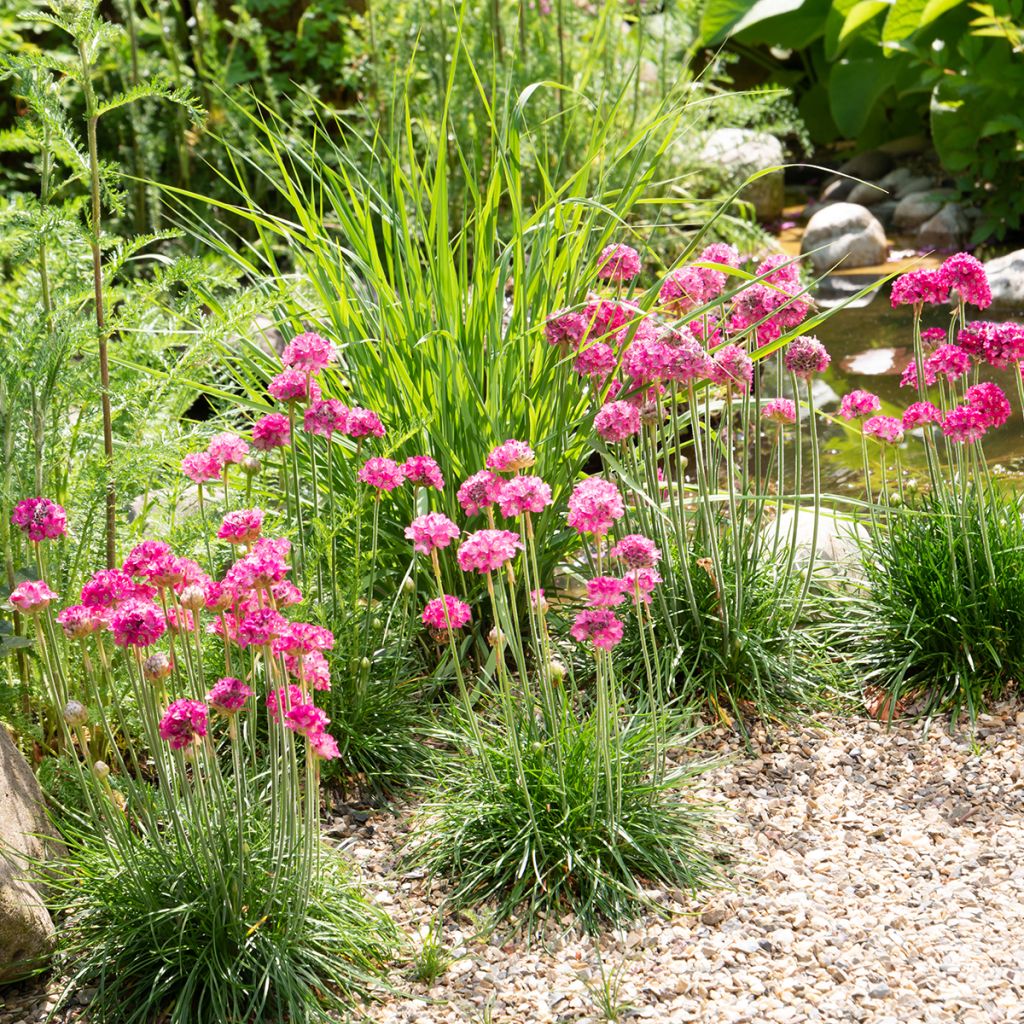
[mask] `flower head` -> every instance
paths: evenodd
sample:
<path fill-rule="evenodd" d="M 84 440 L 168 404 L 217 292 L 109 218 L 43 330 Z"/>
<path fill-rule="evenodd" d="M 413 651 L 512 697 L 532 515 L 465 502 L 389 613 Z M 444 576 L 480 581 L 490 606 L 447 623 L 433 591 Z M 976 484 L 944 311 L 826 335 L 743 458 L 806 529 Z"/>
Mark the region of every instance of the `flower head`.
<path fill-rule="evenodd" d="M 475 571 L 481 574 L 496 570 L 512 559 L 523 546 L 518 535 L 510 531 L 495 529 L 484 529 L 471 534 L 462 542 L 458 551 L 457 558 L 460 568 L 466 572 Z"/>
<path fill-rule="evenodd" d="M 421 487 L 434 488 L 440 490 L 444 488 L 444 477 L 437 463 L 432 457 L 423 455 L 408 457 L 402 465 L 402 470 L 406 480 L 415 487 Z"/>
<path fill-rule="evenodd" d="M 453 629 L 458 629 L 468 624 L 471 620 L 471 612 L 469 606 L 464 602 L 450 595 L 444 595 L 443 600 L 439 597 L 427 602 L 421 616 L 423 623 L 434 630 L 443 631 L 447 629 L 446 614 L 447 608 L 447 618 Z"/>
<path fill-rule="evenodd" d="M 599 477 L 590 477 L 578 483 L 568 501 L 568 524 L 581 532 L 601 536 L 608 533 L 613 523 L 623 516 L 625 510 L 620 492 L 614 484 Z"/>
<path fill-rule="evenodd" d="M 273 609 L 267 608 L 258 608 L 247 613 L 237 628 L 237 641 L 240 647 L 268 645 L 287 631 L 289 624 L 280 613 Z"/>
<path fill-rule="evenodd" d="M 305 410 L 303 418 L 303 429 L 309 433 L 330 437 L 335 431 L 344 432 L 346 427 L 349 409 L 337 399 L 318 399 L 310 404 Z"/>
<path fill-rule="evenodd" d="M 713 356 L 710 371 L 710 377 L 713 383 L 729 386 L 744 391 L 749 390 L 752 384 L 754 371 L 752 359 L 738 345 L 729 344 L 717 351 Z"/>
<path fill-rule="evenodd" d="M 575 371 L 581 376 L 602 379 L 608 376 L 615 370 L 618 361 L 615 352 L 609 344 L 602 342 L 592 342 L 580 348 L 573 364 Z"/>
<path fill-rule="evenodd" d="M 311 373 L 317 373 L 328 365 L 335 358 L 335 348 L 333 343 L 315 333 L 302 333 L 293 338 L 286 346 L 282 354 L 282 362 L 285 366 Z"/>
<path fill-rule="evenodd" d="M 775 398 L 767 401 L 762 405 L 761 412 L 762 418 L 780 424 L 791 424 L 796 422 L 797 414 L 796 405 L 792 400 L 783 398 Z"/>
<path fill-rule="evenodd" d="M 893 283 L 890 299 L 892 306 L 907 305 L 938 304 L 948 301 L 950 284 L 947 276 L 939 270 L 914 270 L 897 278 Z"/>
<path fill-rule="evenodd" d="M 637 250 L 625 244 L 614 244 L 605 247 L 599 255 L 597 275 L 600 279 L 617 282 L 624 282 L 632 279 L 640 273 L 641 263 Z"/>
<path fill-rule="evenodd" d="M 158 682 L 169 677 L 174 669 L 173 661 L 167 653 L 161 652 L 156 652 L 145 659 L 142 664 L 142 671 L 145 679 L 150 682 Z"/>
<path fill-rule="evenodd" d="M 942 423 L 942 433 L 957 443 L 970 443 L 980 440 L 986 432 L 988 425 L 988 418 L 986 414 L 980 407 L 963 404 L 955 407 L 946 414 Z"/>
<path fill-rule="evenodd" d="M 580 642 L 590 641 L 595 647 L 606 650 L 611 650 L 619 643 L 623 635 L 623 624 L 609 609 L 598 608 L 581 611 L 576 617 L 570 631 L 573 638 Z"/>
<path fill-rule="evenodd" d="M 286 727 L 308 739 L 318 735 L 324 731 L 330 720 L 323 710 L 310 703 L 302 702 L 292 705 L 292 707 L 284 713 L 284 723 Z"/>
<path fill-rule="evenodd" d="M 302 678 L 307 684 L 311 684 L 315 690 L 326 691 L 331 690 L 330 670 L 326 657 L 319 651 L 314 650 L 304 655 L 286 655 L 285 660 L 286 667 L 290 674 L 298 678 Z"/>
<path fill-rule="evenodd" d="M 81 596 L 82 604 L 92 609 L 113 609 L 128 598 L 149 596 L 154 592 L 150 589 L 141 587 L 124 570 L 107 570 L 97 571 L 82 587 Z"/>
<path fill-rule="evenodd" d="M 487 456 L 485 462 L 486 467 L 495 472 L 517 472 L 533 465 L 536 460 L 535 452 L 525 442 L 509 439 L 491 451 Z"/>
<path fill-rule="evenodd" d="M 881 410 L 881 402 L 877 395 L 863 390 L 857 389 L 843 396 L 840 408 L 839 415 L 847 420 L 868 418 Z"/>
<path fill-rule="evenodd" d="M 965 252 L 960 252 L 947 258 L 938 271 L 942 276 L 948 290 L 956 293 L 961 301 L 982 309 L 988 307 L 992 301 L 992 296 L 984 266 L 977 258 Z"/>
<path fill-rule="evenodd" d="M 483 470 L 466 479 L 460 487 L 457 493 L 459 503 L 466 515 L 473 516 L 490 507 L 498 501 L 505 482 L 502 478 L 488 470 Z"/>
<path fill-rule="evenodd" d="M 621 442 L 636 434 L 640 429 L 641 424 L 639 410 L 633 405 L 624 401 L 612 401 L 606 403 L 594 417 L 594 429 L 602 439 L 609 442 Z"/>
<path fill-rule="evenodd" d="M 293 622 L 287 624 L 281 633 L 273 642 L 272 648 L 274 653 L 295 656 L 301 656 L 333 649 L 335 642 L 334 633 L 327 628 L 316 624 L 303 622 Z"/>
<path fill-rule="evenodd" d="M 66 534 L 66 513 L 63 507 L 45 497 L 34 497 L 22 500 L 15 506 L 11 519 L 12 524 L 22 530 L 32 541 L 37 542 L 47 539 L 56 539 Z"/>
<path fill-rule="evenodd" d="M 519 475 L 508 479 L 502 488 L 498 503 L 502 516 L 507 518 L 529 513 L 539 513 L 552 502 L 552 494 L 550 486 L 538 476 Z"/>
<path fill-rule="evenodd" d="M 125 600 L 111 615 L 111 627 L 114 643 L 122 647 L 149 647 L 167 631 L 166 620 L 159 607 L 150 601 L 134 599 Z"/>
<path fill-rule="evenodd" d="M 18 584 L 10 594 L 10 602 L 18 611 L 28 614 L 35 614 L 44 610 L 58 596 L 43 580 L 29 580 Z"/>
<path fill-rule="evenodd" d="M 379 438 L 385 436 L 385 429 L 379 417 L 375 412 L 359 407 L 355 407 L 349 410 L 344 432 L 350 437 L 357 440 L 372 436 Z"/>
<path fill-rule="evenodd" d="M 321 731 L 308 737 L 308 743 L 309 751 L 321 760 L 328 760 L 340 758 L 340 749 L 335 738 L 325 731 Z"/>
<path fill-rule="evenodd" d="M 625 584 L 621 578 L 606 576 L 598 576 L 587 580 L 588 603 L 593 607 L 613 607 L 622 603 L 624 599 Z"/>
<path fill-rule="evenodd" d="M 309 374 L 299 370 L 289 368 L 284 370 L 271 379 L 268 385 L 268 391 L 272 397 L 278 401 L 289 403 L 305 403 L 312 400 L 318 400 L 322 395 L 319 387 Z"/>
<path fill-rule="evenodd" d="M 391 459 L 384 457 L 370 457 L 359 470 L 357 476 L 360 481 L 381 491 L 389 492 L 401 486 L 405 478 L 401 467 Z"/>
<path fill-rule="evenodd" d="M 458 538 L 460 531 L 457 525 L 446 516 L 440 513 L 432 512 L 416 518 L 405 529 L 405 536 L 413 542 L 414 550 L 425 555 L 431 554 L 434 550 L 448 547 L 452 541 Z"/>
<path fill-rule="evenodd" d="M 900 444 L 904 438 L 903 426 L 901 420 L 890 416 L 876 415 L 865 420 L 862 428 L 865 435 L 873 437 L 883 442 L 891 444 Z"/>
<path fill-rule="evenodd" d="M 280 447 L 287 447 L 290 443 L 290 425 L 288 416 L 282 413 L 270 413 L 263 417 L 254 424 L 252 432 L 253 446 L 258 450 L 265 451 Z"/>
<path fill-rule="evenodd" d="M 1006 423 L 1012 412 L 1011 405 L 1005 394 L 996 383 L 984 382 L 966 388 L 966 405 L 978 410 L 983 416 L 987 428 L 997 428 Z"/>
<path fill-rule="evenodd" d="M 941 424 L 943 419 L 940 410 L 932 403 L 928 401 L 911 403 L 904 412 L 902 419 L 903 430 L 910 430 L 926 424 Z"/>
<path fill-rule="evenodd" d="M 621 538 L 610 550 L 611 556 L 617 558 L 629 569 L 646 568 L 652 567 L 661 559 L 661 553 L 653 541 L 642 535 L 636 534 L 629 534 Z"/>
<path fill-rule="evenodd" d="M 245 683 L 235 677 L 224 677 L 219 679 L 206 696 L 207 703 L 216 711 L 228 716 L 238 713 L 253 694 L 253 690 Z"/>
<path fill-rule="evenodd" d="M 587 319 L 583 313 L 566 310 L 560 310 L 550 315 L 545 324 L 545 334 L 549 344 L 567 346 L 574 349 L 579 347 L 587 330 Z"/>
<path fill-rule="evenodd" d="M 219 459 L 208 451 L 187 454 L 183 459 L 181 465 L 182 472 L 195 483 L 197 484 L 220 479 L 222 465 Z"/>
<path fill-rule="evenodd" d="M 58 613 L 57 620 L 67 639 L 80 640 L 104 627 L 107 623 L 107 617 L 96 609 L 80 604 L 66 607 Z"/>
<path fill-rule="evenodd" d="M 181 750 L 189 746 L 197 739 L 207 736 L 207 706 L 199 701 L 187 699 L 179 699 L 170 704 L 160 721 L 158 727 L 160 737 L 169 743 L 172 750 Z"/>
<path fill-rule="evenodd" d="M 263 521 L 263 512 L 259 509 L 245 509 L 229 512 L 224 518 L 217 534 L 218 539 L 224 540 L 231 544 L 249 545 L 257 539 L 261 532 Z"/>
<path fill-rule="evenodd" d="M 211 439 L 208 448 L 208 453 L 216 459 L 223 466 L 240 463 L 245 459 L 249 452 L 249 447 L 246 441 L 237 435 L 230 432 L 225 432 L 216 435 Z"/>
<path fill-rule="evenodd" d="M 944 344 L 937 347 L 925 360 L 926 378 L 937 379 L 939 375 L 943 375 L 951 383 L 959 379 L 968 373 L 971 367 L 971 357 L 957 345 Z"/>
<path fill-rule="evenodd" d="M 269 717 L 275 722 L 280 722 L 282 710 L 285 714 L 293 707 L 301 705 L 304 701 L 304 696 L 300 687 L 290 683 L 287 688 L 283 687 L 273 690 L 267 695 L 266 702 Z"/>
<path fill-rule="evenodd" d="M 810 336 L 801 336 L 794 339 L 785 350 L 784 362 L 787 369 L 801 379 L 809 380 L 814 374 L 824 372 L 832 361 L 827 351 L 820 341 Z"/>

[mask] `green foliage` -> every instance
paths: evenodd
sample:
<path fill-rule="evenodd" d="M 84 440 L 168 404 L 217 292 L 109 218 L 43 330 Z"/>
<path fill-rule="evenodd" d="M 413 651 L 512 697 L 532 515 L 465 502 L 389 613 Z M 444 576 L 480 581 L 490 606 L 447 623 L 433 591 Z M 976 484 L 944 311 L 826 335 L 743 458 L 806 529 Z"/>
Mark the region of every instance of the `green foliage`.
<path fill-rule="evenodd" d="M 1020 497 L 973 491 L 951 503 L 933 496 L 889 516 L 888 528 L 877 531 L 864 553 L 870 593 L 860 625 L 857 655 L 865 684 L 881 687 L 889 697 L 888 707 L 893 710 L 902 703 L 919 706 L 927 715 L 948 711 L 955 718 L 964 711 L 972 720 L 1024 673 L 1024 525 Z M 986 541 L 996 573 L 990 578 L 985 566 Z"/>
<path fill-rule="evenodd" d="M 709 845 L 711 807 L 689 793 L 692 780 L 711 765 L 691 762 L 686 768 L 655 780 L 650 775 L 650 751 L 655 729 L 665 727 L 648 716 L 634 716 L 623 723 L 616 751 L 616 780 L 620 802 L 615 817 L 604 814 L 608 781 L 602 767 L 600 727 L 595 719 L 565 715 L 559 736 L 564 772 L 560 774 L 548 748 L 554 739 L 525 742 L 519 751 L 529 787 L 528 793 L 519 783 L 514 753 L 506 737 L 497 731 L 486 735 L 482 756 L 452 759 L 422 809 L 424 833 L 409 849 L 409 860 L 451 880 L 450 901 L 458 907 L 494 899 L 499 920 L 514 917 L 528 930 L 544 917 L 569 912 L 589 931 L 604 923 L 623 924 L 652 906 L 644 890 L 653 883 L 693 890 L 713 884 L 718 872 Z"/>
<path fill-rule="evenodd" d="M 205 864 L 188 857 L 187 847 L 138 834 L 125 849 L 89 833 L 64 829 L 69 858 L 47 874 L 47 886 L 61 919 L 59 958 L 69 974 L 68 991 L 94 985 L 89 1018 L 103 1024 L 148 1024 L 157 1018 L 176 1024 L 201 1020 L 314 1021 L 335 1019 L 331 1011 L 347 1009 L 353 997 L 366 996 L 382 965 L 395 953 L 397 935 L 389 919 L 369 905 L 334 854 L 322 853 L 321 869 L 310 890 L 308 912 L 296 922 L 295 907 L 302 904 L 304 880 L 281 868 L 265 830 L 251 821 L 238 823 L 245 833 L 244 862 L 239 861 L 234 837 L 225 833 L 222 866 L 226 879 L 207 877 Z M 265 916 L 239 915 L 221 896 L 223 883 L 237 891 L 235 906 L 267 909 Z M 282 876 L 271 905 L 266 904 L 267 877 Z"/>
<path fill-rule="evenodd" d="M 412 965 L 412 976 L 416 980 L 431 988 L 438 979 L 445 974 L 455 959 L 446 948 L 444 944 L 440 916 L 425 929 L 421 929 L 420 943 L 414 953 Z"/>
<path fill-rule="evenodd" d="M 715 46 L 731 35 L 741 45 L 766 45 L 804 50 L 804 66 L 809 69 L 805 102 L 809 126 L 818 139 L 833 139 L 837 133 L 869 147 L 889 137 L 916 132 L 927 121 L 940 160 L 966 198 L 982 209 L 972 242 L 1002 238 L 1021 227 L 1024 209 L 1014 178 L 1021 156 L 1024 73 L 1019 57 L 1024 3 L 1012 0 L 987 5 L 958 0 L 818 0 L 737 4 L 730 0 L 709 0 L 702 19 L 702 43 Z"/>

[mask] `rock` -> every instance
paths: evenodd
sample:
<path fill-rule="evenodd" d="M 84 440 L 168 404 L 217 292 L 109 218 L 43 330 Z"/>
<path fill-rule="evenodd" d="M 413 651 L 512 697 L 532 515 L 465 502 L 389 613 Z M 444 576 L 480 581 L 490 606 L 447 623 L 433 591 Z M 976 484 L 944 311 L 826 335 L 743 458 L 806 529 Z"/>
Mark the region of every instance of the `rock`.
<path fill-rule="evenodd" d="M 48 957 L 54 945 L 54 926 L 37 888 L 27 877 L 31 861 L 44 861 L 58 850 L 55 833 L 45 813 L 43 796 L 33 773 L 6 730 L 0 725 L 0 984 L 16 979 Z"/>
<path fill-rule="evenodd" d="M 903 230 L 909 230 L 919 226 L 939 212 L 953 196 L 952 190 L 936 190 L 912 191 L 898 201 L 893 213 L 893 222 L 896 227 Z"/>
<path fill-rule="evenodd" d="M 738 185 L 752 174 L 784 163 L 782 144 L 771 134 L 743 129 L 726 129 L 716 129 L 708 138 L 699 155 L 700 162 L 720 168 L 734 185 Z M 757 218 L 762 221 L 778 218 L 784 204 L 784 175 L 781 169 L 764 176 L 749 184 L 741 194 L 741 198 L 753 204 Z"/>
<path fill-rule="evenodd" d="M 875 204 L 871 208 L 871 212 L 882 225 L 887 228 L 893 225 L 893 220 L 895 212 L 899 204 L 897 200 L 893 199 L 888 199 Z"/>
<path fill-rule="evenodd" d="M 1024 311 L 1024 248 L 998 258 L 988 261 L 985 267 L 992 293 L 992 309 Z"/>
<path fill-rule="evenodd" d="M 887 257 L 888 246 L 883 227 L 866 207 L 847 202 L 824 207 L 814 214 L 808 223 L 802 242 L 801 252 L 811 254 L 811 263 L 816 273 L 821 273 L 841 263 L 844 269 L 884 263 Z"/>
<path fill-rule="evenodd" d="M 816 569 L 827 567 L 833 574 L 854 579 L 863 576 L 862 559 L 862 543 L 866 543 L 870 536 L 864 526 L 842 518 L 829 510 L 822 509 L 819 515 L 817 540 L 814 548 Z M 795 528 L 795 563 L 803 569 L 809 563 L 814 525 L 813 509 L 803 508 L 796 516 L 791 509 L 780 515 L 779 528 L 783 546 L 793 542 Z M 821 852 L 809 854 L 806 859 L 810 867 L 817 863 Z M 775 524 L 766 527 L 775 536 Z"/>
<path fill-rule="evenodd" d="M 860 205 L 869 206 L 883 201 L 894 196 L 903 183 L 911 179 L 912 175 L 908 169 L 900 167 L 890 172 L 874 183 L 860 183 L 852 191 L 849 197 L 849 201 Z"/>
<path fill-rule="evenodd" d="M 877 180 L 886 174 L 893 168 L 894 162 L 893 156 L 881 149 L 875 149 L 862 152 L 844 162 L 838 169 L 840 173 L 867 180 Z"/>
<path fill-rule="evenodd" d="M 957 249 L 964 243 L 969 226 L 966 218 L 956 203 L 946 203 L 941 210 L 921 225 L 918 234 L 918 244 L 923 248 L 929 249 L 950 250 Z"/>
<path fill-rule="evenodd" d="M 914 134 L 885 142 L 878 147 L 879 151 L 896 159 L 902 157 L 911 156 L 925 152 L 929 148 L 930 144 L 928 137 L 922 134 Z"/>
<path fill-rule="evenodd" d="M 934 186 L 931 178 L 925 175 L 911 175 L 902 179 L 893 189 L 893 194 L 897 199 L 901 199 L 915 192 L 925 191 Z"/>
<path fill-rule="evenodd" d="M 850 178 L 836 178 L 831 180 L 826 184 L 821 193 L 820 198 L 820 203 L 828 203 L 842 201 L 846 200 L 854 188 L 858 183 Z"/>

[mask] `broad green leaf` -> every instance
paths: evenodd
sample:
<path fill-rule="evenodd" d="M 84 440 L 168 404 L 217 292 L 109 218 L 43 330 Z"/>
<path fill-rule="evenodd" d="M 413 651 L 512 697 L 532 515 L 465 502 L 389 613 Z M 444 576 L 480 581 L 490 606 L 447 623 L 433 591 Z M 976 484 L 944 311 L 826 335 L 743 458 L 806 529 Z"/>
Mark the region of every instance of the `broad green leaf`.
<path fill-rule="evenodd" d="M 883 26 L 882 37 L 882 43 L 900 43 L 915 33 L 921 25 L 921 18 L 929 0 L 897 0 L 892 6 Z"/>
<path fill-rule="evenodd" d="M 918 27 L 923 28 L 949 11 L 957 7 L 962 6 L 965 0 L 928 0 L 920 17 Z"/>
<path fill-rule="evenodd" d="M 830 105 L 833 118 L 842 134 L 847 137 L 857 137 L 878 100 L 890 86 L 895 76 L 893 65 L 880 57 L 857 60 L 842 60 L 834 65 L 829 80 Z"/>
<path fill-rule="evenodd" d="M 744 0 L 709 0 L 705 7 L 701 20 L 700 38 L 704 45 L 712 46 L 722 42 L 728 37 L 767 19 L 796 12 L 806 0 L 757 0 L 752 4 Z"/>
<path fill-rule="evenodd" d="M 31 638 L 23 636 L 6 636 L 0 642 L 0 658 L 5 658 L 17 650 L 29 648 L 33 646 L 34 642 Z"/>
<path fill-rule="evenodd" d="M 861 0 L 851 8 L 847 15 L 840 31 L 838 40 L 840 49 L 852 34 L 883 11 L 891 7 L 891 0 Z"/>
<path fill-rule="evenodd" d="M 951 171 L 962 170 L 970 164 L 978 139 L 977 123 L 971 115 L 969 106 L 965 111 L 965 100 L 951 94 L 942 81 L 933 91 L 930 106 L 930 123 L 933 142 L 944 167 Z"/>

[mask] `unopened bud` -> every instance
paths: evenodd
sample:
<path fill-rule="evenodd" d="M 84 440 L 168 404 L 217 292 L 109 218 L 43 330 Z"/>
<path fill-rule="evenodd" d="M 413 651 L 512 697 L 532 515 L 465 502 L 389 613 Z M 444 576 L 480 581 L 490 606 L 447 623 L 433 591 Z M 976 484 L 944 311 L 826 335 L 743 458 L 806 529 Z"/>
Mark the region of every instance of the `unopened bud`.
<path fill-rule="evenodd" d="M 189 585 L 182 590 L 179 596 L 179 601 L 182 606 L 187 609 L 194 612 L 198 612 L 206 607 L 206 594 L 203 587 L 196 585 Z"/>
<path fill-rule="evenodd" d="M 97 760 L 93 766 L 93 771 L 95 775 L 100 781 L 104 781 L 109 777 L 111 770 L 109 765 L 105 762 L 101 760 Z"/>
<path fill-rule="evenodd" d="M 416 582 L 410 577 L 406 577 L 402 583 L 402 589 L 409 594 L 415 593 L 416 589 Z"/>
<path fill-rule="evenodd" d="M 88 721 L 89 717 L 88 710 L 84 704 L 75 700 L 71 700 L 65 706 L 63 710 L 63 716 L 65 721 L 70 727 L 77 728 L 85 725 Z"/>
<path fill-rule="evenodd" d="M 553 684 L 557 685 L 561 685 L 564 680 L 566 673 L 566 669 L 563 663 L 553 659 L 549 664 L 548 669 L 550 678 Z"/>
<path fill-rule="evenodd" d="M 506 639 L 504 633 L 496 626 L 489 631 L 487 638 L 489 644 L 492 648 L 498 645 L 504 645 Z"/>
<path fill-rule="evenodd" d="M 170 675 L 173 666 L 171 660 L 167 654 L 163 653 L 156 653 L 147 658 L 143 664 L 143 671 L 145 678 L 151 682 L 155 682 L 164 679 Z"/>
<path fill-rule="evenodd" d="M 368 673 L 371 667 L 371 662 L 369 658 L 364 656 L 364 657 L 360 659 L 359 666 L 362 673 Z"/>
<path fill-rule="evenodd" d="M 243 472 L 250 476 L 255 476 L 261 471 L 262 465 L 260 460 L 256 456 L 249 455 L 244 458 L 240 464 Z"/>

